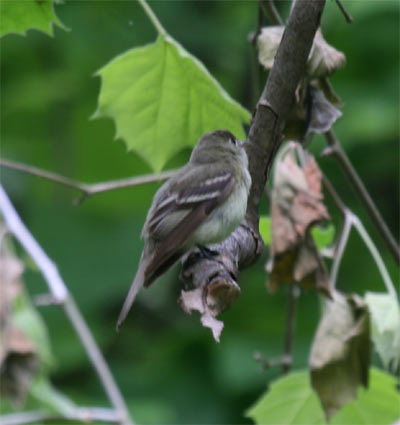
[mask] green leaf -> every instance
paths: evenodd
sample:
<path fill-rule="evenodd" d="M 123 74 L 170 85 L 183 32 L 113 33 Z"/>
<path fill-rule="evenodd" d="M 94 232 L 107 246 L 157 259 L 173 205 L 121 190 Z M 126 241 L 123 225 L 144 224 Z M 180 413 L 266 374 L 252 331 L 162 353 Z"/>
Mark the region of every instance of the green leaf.
<path fill-rule="evenodd" d="M 29 390 L 29 393 L 32 398 L 38 402 L 41 408 L 45 408 L 51 412 L 58 413 L 66 417 L 70 416 L 74 416 L 74 412 L 77 410 L 77 406 L 66 396 L 54 388 L 46 377 L 42 376 L 38 376 L 33 382 Z"/>
<path fill-rule="evenodd" d="M 245 413 L 258 424 L 268 425 L 317 424 L 325 424 L 324 415 L 317 397 L 310 385 L 308 371 L 290 373 L 290 374 L 273 382 L 268 392 L 252 407 Z"/>
<path fill-rule="evenodd" d="M 13 320 L 19 329 L 21 329 L 34 344 L 38 356 L 43 366 L 50 367 L 54 365 L 54 361 L 47 329 L 46 325 L 40 315 L 31 303 L 26 293 L 21 293 L 15 301 L 13 312 Z"/>
<path fill-rule="evenodd" d="M 377 293 L 367 292 L 365 296 L 365 300 L 370 310 L 372 326 L 372 337 L 376 350 L 381 358 L 384 365 L 387 369 L 397 370 L 400 364 L 400 308 L 397 300 L 387 293 Z"/>
<path fill-rule="evenodd" d="M 328 226 L 324 227 L 314 227 L 311 229 L 311 233 L 315 242 L 316 243 L 319 250 L 332 244 L 335 234 L 335 227 L 331 222 Z"/>
<path fill-rule="evenodd" d="M 370 368 L 370 386 L 369 390 L 362 389 L 359 391 L 357 400 L 344 407 L 338 414 L 334 416 L 331 422 L 332 425 L 354 424 L 361 425 L 371 425 L 369 424 L 380 425 L 392 424 L 400 417 L 400 396 L 396 389 L 396 379 L 390 375 L 375 368 Z"/>
<path fill-rule="evenodd" d="M 66 28 L 57 17 L 54 10 L 54 1 L 50 0 L 1 0 L 0 5 L 1 22 L 0 23 L 0 37 L 11 33 L 25 35 L 28 29 L 37 29 L 49 35 L 53 35 L 53 26 L 54 24 L 66 30 Z"/>
<path fill-rule="evenodd" d="M 102 85 L 94 118 L 109 117 L 116 121 L 116 138 L 123 138 L 129 150 L 133 149 L 157 171 L 161 170 L 167 161 L 178 152 L 186 147 L 192 147 L 203 134 L 209 131 L 221 128 L 230 129 L 239 139 L 245 136 L 242 124 L 249 121 L 249 113 L 229 96 L 226 92 L 210 74 L 202 63 L 190 54 L 172 38 L 159 36 L 155 43 L 143 47 L 135 48 L 119 56 L 96 73 L 102 78 Z"/>
<path fill-rule="evenodd" d="M 270 244 L 271 240 L 271 220 L 269 216 L 260 216 L 259 225 L 259 231 L 266 245 Z"/>
<path fill-rule="evenodd" d="M 325 418 L 319 401 L 310 384 L 308 370 L 292 373 L 273 382 L 269 391 L 261 397 L 259 401 L 245 413 L 258 424 L 269 425 L 284 425 L 325 424 Z M 400 412 L 400 396 L 396 390 L 396 382 L 393 377 L 375 368 L 370 368 L 370 386 L 368 390 L 360 390 L 357 399 L 343 408 L 330 421 L 330 425 L 386 425 L 391 424 L 398 419 Z"/>

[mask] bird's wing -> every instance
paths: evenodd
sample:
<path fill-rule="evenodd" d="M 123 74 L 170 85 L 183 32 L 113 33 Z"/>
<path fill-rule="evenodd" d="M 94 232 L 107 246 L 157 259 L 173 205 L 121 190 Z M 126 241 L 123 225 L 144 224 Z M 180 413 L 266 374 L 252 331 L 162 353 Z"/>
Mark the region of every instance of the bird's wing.
<path fill-rule="evenodd" d="M 148 235 L 154 242 L 154 250 L 150 261 L 145 270 L 145 285 L 147 286 L 178 260 L 183 253 L 185 245 L 196 230 L 207 218 L 213 210 L 224 202 L 234 188 L 235 178 L 233 170 L 228 169 L 221 172 L 217 172 L 198 182 L 194 182 L 188 187 L 181 183 L 182 191 L 172 191 L 161 199 L 153 209 L 146 222 L 146 231 Z"/>

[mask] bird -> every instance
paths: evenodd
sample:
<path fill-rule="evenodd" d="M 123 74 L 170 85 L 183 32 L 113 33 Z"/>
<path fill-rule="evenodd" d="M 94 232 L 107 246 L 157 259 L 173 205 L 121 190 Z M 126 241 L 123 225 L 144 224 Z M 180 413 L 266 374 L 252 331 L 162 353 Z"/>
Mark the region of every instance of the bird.
<path fill-rule="evenodd" d="M 171 267 L 186 253 L 196 247 L 205 252 L 211 252 L 205 246 L 220 242 L 228 237 L 244 219 L 247 207 L 247 201 L 251 186 L 251 178 L 248 168 L 248 158 L 243 143 L 227 130 L 214 130 L 204 135 L 199 139 L 192 152 L 188 163 L 159 188 L 154 197 L 146 218 L 141 235 L 144 240 L 144 246 L 135 277 L 125 300 L 118 319 L 116 329 L 119 331 L 140 289 L 149 286 Z"/>

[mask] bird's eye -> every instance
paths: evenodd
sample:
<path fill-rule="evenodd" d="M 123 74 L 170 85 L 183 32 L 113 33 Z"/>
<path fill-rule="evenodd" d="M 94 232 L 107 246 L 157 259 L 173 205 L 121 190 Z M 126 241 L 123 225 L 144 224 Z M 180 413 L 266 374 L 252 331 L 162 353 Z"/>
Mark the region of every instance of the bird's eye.
<path fill-rule="evenodd" d="M 234 137 L 230 137 L 229 141 L 235 145 L 236 146 L 237 145 L 237 141 Z"/>

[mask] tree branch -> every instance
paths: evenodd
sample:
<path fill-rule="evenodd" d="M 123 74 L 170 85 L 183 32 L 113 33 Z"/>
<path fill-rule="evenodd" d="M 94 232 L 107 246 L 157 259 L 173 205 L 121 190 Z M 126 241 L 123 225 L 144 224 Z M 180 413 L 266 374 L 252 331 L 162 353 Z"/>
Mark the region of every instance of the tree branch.
<path fill-rule="evenodd" d="M 51 413 L 39 411 L 31 411 L 21 412 L 3 415 L 1 417 L 1 425 L 20 425 L 51 421 L 51 422 L 60 421 L 78 421 L 88 423 L 95 421 L 104 422 L 108 424 L 113 423 L 120 423 L 120 419 L 115 410 L 111 409 L 86 407 L 79 407 L 74 413 L 74 415 L 66 417 Z"/>
<path fill-rule="evenodd" d="M 86 199 L 97 194 L 113 190 L 134 186 L 166 180 L 175 174 L 177 170 L 170 170 L 158 173 L 132 177 L 124 179 L 90 184 L 71 179 L 63 176 L 57 173 L 47 171 L 39 168 L 16 162 L 5 159 L 0 159 L 0 166 L 19 171 L 61 184 L 71 188 L 82 192 L 80 197 L 78 198 L 78 202 L 81 202 Z"/>
<path fill-rule="evenodd" d="M 59 273 L 55 264 L 47 255 L 26 227 L 18 215 L 1 184 L 0 187 L 0 209 L 9 230 L 15 237 L 38 266 L 46 281 L 53 298 L 63 307 L 88 355 L 105 391 L 114 407 L 118 415 L 120 423 L 129 425 L 133 424 L 123 398 L 118 387 L 115 382 L 106 362 L 89 329 L 83 317 L 78 309 L 63 280 Z"/>
<path fill-rule="evenodd" d="M 394 237 L 385 222 L 371 197 L 350 161 L 344 150 L 342 148 L 340 142 L 333 131 L 331 130 L 325 134 L 328 146 L 321 155 L 325 156 L 334 155 L 344 172 L 349 181 L 352 185 L 363 204 L 370 217 L 375 225 L 398 265 L 400 265 L 400 249 Z"/>
<path fill-rule="evenodd" d="M 228 298 L 233 293 L 229 290 L 237 287 L 236 281 L 239 269 L 254 262 L 262 251 L 263 242 L 258 230 L 259 213 L 258 208 L 275 154 L 282 140 L 282 131 L 285 120 L 289 114 L 295 97 L 295 91 L 304 72 L 306 63 L 325 3 L 320 0 L 304 0 L 296 3 L 290 16 L 265 87 L 257 106 L 249 132 L 246 146 L 249 159 L 249 168 L 252 178 L 252 186 L 248 201 L 246 219 L 226 240 L 219 244 L 213 245 L 209 248 L 218 253 L 214 260 L 203 258 L 196 252 L 184 259 L 181 276 L 184 281 L 186 289 L 193 289 L 202 286 L 204 295 L 203 299 L 206 306 L 210 308 L 214 316 L 229 307 L 236 297 Z"/>

